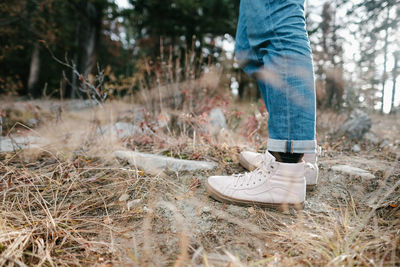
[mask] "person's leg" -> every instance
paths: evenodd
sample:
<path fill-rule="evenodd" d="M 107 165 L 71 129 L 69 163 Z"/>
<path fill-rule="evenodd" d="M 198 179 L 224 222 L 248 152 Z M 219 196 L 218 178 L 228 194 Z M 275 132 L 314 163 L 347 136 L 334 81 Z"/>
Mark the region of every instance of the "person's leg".
<path fill-rule="evenodd" d="M 235 56 L 240 65 L 241 68 L 250 76 L 258 72 L 260 68 L 262 68 L 264 63 L 262 57 L 258 57 L 256 53 L 256 49 L 253 49 L 250 45 L 248 37 L 247 28 L 247 21 L 245 9 L 245 1 L 240 1 L 240 10 L 235 40 Z"/>
<path fill-rule="evenodd" d="M 236 54 L 239 60 L 246 64 L 244 69 L 247 73 L 258 75 L 259 84 L 269 113 L 269 132 L 268 149 L 274 152 L 285 152 L 301 154 L 315 151 L 315 98 L 311 52 L 304 26 L 303 2 L 297 1 L 248 0 L 242 0 L 239 20 L 236 49 Z M 279 162 L 278 157 L 266 152 L 261 161 L 260 165 L 256 170 L 244 174 L 229 176 L 210 176 L 206 183 L 207 192 L 216 199 L 226 202 L 241 204 L 257 204 L 267 206 L 273 206 L 285 204 L 302 206 L 305 199 L 306 183 L 304 173 L 305 165 L 303 161 L 296 163 L 289 163 Z"/>
<path fill-rule="evenodd" d="M 269 115 L 268 127 L 269 129 L 268 150 L 276 152 L 303 153 L 314 153 L 316 149 L 315 134 L 315 96 L 314 77 L 311 51 L 305 26 L 304 9 L 304 0 L 289 0 L 285 1 L 263 0 L 242 0 L 241 9 L 246 25 L 242 26 L 247 34 L 248 49 L 249 53 L 254 58 L 261 59 L 264 66 L 257 71 L 258 83 L 264 99 Z M 255 73 L 254 67 L 250 67 L 251 74 Z"/>
<path fill-rule="evenodd" d="M 247 47 L 260 58 L 265 66 L 258 74 L 258 84 L 270 116 L 269 123 L 269 141 L 268 148 L 280 161 L 293 162 L 300 160 L 303 153 L 306 164 L 305 176 L 307 181 L 307 187 L 312 188 L 317 184 L 318 174 L 318 168 L 316 158 L 316 150 L 312 149 L 315 129 L 315 103 L 314 82 L 311 52 L 305 27 L 303 1 L 256 1 L 242 0 L 241 5 L 244 18 L 247 13 L 250 18 L 245 27 Z M 243 150 L 240 155 L 240 164 L 250 171 L 260 167 L 265 155 Z M 275 151 L 290 151 L 293 144 L 293 153 L 284 153 Z M 252 68 L 251 76 L 255 73 L 254 68 Z M 302 117 L 296 118 L 299 114 Z M 288 58 L 292 60 L 282 60 Z M 286 84 L 291 86 L 281 86 Z M 299 145 L 304 149 L 299 149 Z"/>

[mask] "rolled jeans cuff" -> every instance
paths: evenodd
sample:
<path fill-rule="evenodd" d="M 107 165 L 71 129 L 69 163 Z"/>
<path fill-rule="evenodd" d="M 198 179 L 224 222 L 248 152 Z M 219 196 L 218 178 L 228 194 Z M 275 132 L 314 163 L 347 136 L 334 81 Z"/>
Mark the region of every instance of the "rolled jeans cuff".
<path fill-rule="evenodd" d="M 302 153 L 311 154 L 316 153 L 317 149 L 317 145 L 316 140 L 286 140 L 268 139 L 267 148 L 270 151 L 278 152 L 291 153 Z"/>

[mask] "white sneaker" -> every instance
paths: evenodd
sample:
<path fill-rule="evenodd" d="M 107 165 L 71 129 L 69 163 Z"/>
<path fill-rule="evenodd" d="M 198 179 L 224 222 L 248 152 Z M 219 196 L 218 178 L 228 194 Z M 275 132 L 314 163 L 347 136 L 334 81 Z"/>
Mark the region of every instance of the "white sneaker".
<path fill-rule="evenodd" d="M 255 204 L 268 207 L 279 208 L 286 206 L 293 206 L 296 208 L 302 208 L 305 200 L 306 186 L 304 175 L 304 160 L 300 163 L 282 163 L 275 161 L 275 159 L 270 153 L 266 152 L 265 158 L 260 167 L 251 172 L 243 174 L 228 176 L 213 176 L 209 177 L 206 183 L 206 189 L 209 195 L 215 199 L 224 202 L 249 205 Z"/>
<path fill-rule="evenodd" d="M 317 161 L 317 153 L 311 154 L 304 154 L 303 160 L 305 161 L 305 175 L 307 190 L 313 190 L 317 184 L 319 171 Z M 258 168 L 262 165 L 263 160 L 268 160 L 268 157 L 274 157 L 269 153 L 265 154 L 247 151 L 245 151 L 240 153 L 239 161 L 242 166 L 247 169 L 251 171 Z"/>

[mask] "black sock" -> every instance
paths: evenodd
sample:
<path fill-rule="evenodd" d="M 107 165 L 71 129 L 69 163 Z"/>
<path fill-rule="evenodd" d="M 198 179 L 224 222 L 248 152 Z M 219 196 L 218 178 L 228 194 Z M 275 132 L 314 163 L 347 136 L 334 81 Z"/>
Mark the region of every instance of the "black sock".
<path fill-rule="evenodd" d="M 295 153 L 289 153 L 277 152 L 269 151 L 276 159 L 276 161 L 286 163 L 297 163 L 301 161 L 304 155 L 305 154 Z"/>

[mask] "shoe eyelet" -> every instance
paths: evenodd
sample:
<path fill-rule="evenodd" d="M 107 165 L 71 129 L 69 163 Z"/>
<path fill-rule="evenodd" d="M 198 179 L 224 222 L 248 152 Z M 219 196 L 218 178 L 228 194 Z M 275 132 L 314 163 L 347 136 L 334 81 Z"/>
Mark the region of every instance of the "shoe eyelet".
<path fill-rule="evenodd" d="M 253 184 L 256 184 L 254 181 Z"/>
<path fill-rule="evenodd" d="M 261 179 L 258 180 L 261 182 Z"/>

